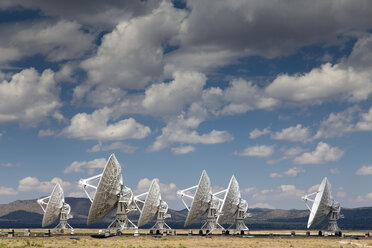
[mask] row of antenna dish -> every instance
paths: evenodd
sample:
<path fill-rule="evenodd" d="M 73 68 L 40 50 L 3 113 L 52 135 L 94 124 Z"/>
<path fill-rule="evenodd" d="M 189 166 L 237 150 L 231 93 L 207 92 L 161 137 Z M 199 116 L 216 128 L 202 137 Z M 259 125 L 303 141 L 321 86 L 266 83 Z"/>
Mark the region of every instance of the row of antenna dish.
<path fill-rule="evenodd" d="M 114 229 L 118 235 L 125 229 L 135 229 L 148 223 L 157 215 L 156 223 L 150 230 L 163 231 L 171 228 L 164 221 L 171 216 L 167 213 L 168 205 L 161 197 L 160 187 L 157 180 L 153 179 L 148 192 L 135 196 L 132 190 L 124 184 L 120 165 L 113 153 L 108 160 L 101 174 L 88 178 L 79 180 L 79 185 L 85 192 L 91 203 L 87 221 L 87 226 L 103 219 L 109 213 L 116 208 L 115 218 L 108 227 L 107 230 Z M 238 181 L 232 176 L 227 188 L 216 193 L 212 193 L 211 181 L 204 169 L 198 184 L 177 192 L 188 212 L 184 227 L 188 226 L 207 213 L 205 224 L 200 228 L 208 234 L 217 229 L 225 230 L 221 225 L 232 222 L 228 229 L 232 230 L 236 233 L 242 233 L 248 230 L 244 220 L 249 217 L 247 201 L 241 198 Z M 308 228 L 312 227 L 322 221 L 325 217 L 329 216 L 328 230 L 338 231 L 337 220 L 340 216 L 340 204 L 332 199 L 330 184 L 326 178 L 324 178 L 317 192 L 304 196 L 303 199 L 310 210 Z M 42 227 L 50 225 L 59 217 L 60 221 L 55 229 L 62 232 L 66 229 L 73 229 L 66 221 L 73 216 L 70 215 L 71 207 L 64 200 L 63 190 L 58 183 L 54 188 L 50 196 L 37 200 L 44 212 Z M 136 226 L 128 217 L 128 214 L 133 211 L 139 211 L 140 215 Z M 310 208 L 307 202 L 312 201 L 314 205 Z M 187 204 L 186 200 L 191 200 L 191 206 Z M 315 200 L 310 198 L 315 195 Z"/>

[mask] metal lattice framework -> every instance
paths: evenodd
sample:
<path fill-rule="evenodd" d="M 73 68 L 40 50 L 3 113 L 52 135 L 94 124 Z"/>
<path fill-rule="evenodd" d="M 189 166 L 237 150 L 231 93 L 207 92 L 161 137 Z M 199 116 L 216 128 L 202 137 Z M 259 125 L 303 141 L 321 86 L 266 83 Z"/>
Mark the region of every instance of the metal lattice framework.
<path fill-rule="evenodd" d="M 129 212 L 137 210 L 134 201 L 134 196 L 132 190 L 129 188 L 124 186 L 124 184 L 121 172 L 121 167 L 114 154 L 112 154 L 106 164 L 102 174 L 97 175 L 90 178 L 80 180 L 79 184 L 84 190 L 86 194 L 92 203 L 89 212 L 87 223 L 89 225 L 102 219 L 110 212 L 114 209 L 117 208 L 115 219 L 108 227 L 108 229 L 116 229 L 117 233 L 125 229 L 138 228 L 127 216 Z M 93 198 L 87 189 L 91 189 L 95 190 Z M 98 180 L 98 184 L 96 184 Z"/>
<path fill-rule="evenodd" d="M 328 217 L 328 223 L 323 229 L 330 231 L 338 231 L 340 230 L 337 224 L 337 220 L 341 217 L 340 210 L 341 210 L 340 203 L 334 200 L 332 196 L 331 189 L 331 185 L 326 177 L 324 178 L 319 187 L 318 191 L 304 196 L 302 198 L 306 205 L 310 211 L 310 213 L 308 221 L 307 228 L 311 228 L 315 226 L 321 222 L 324 218 Z M 312 202 L 312 208 L 307 203 L 308 201 Z M 314 200 L 311 198 L 315 196 Z"/>
<path fill-rule="evenodd" d="M 60 217 L 60 222 L 54 229 L 54 231 L 59 231 L 63 233 L 65 229 L 71 229 L 73 232 L 73 228 L 68 224 L 67 220 L 73 217 L 70 213 L 71 212 L 71 208 L 69 204 L 65 203 L 64 198 L 64 193 L 62 187 L 57 183 L 54 188 L 50 196 L 43 198 L 37 200 L 38 203 L 43 210 L 44 214 L 42 222 L 42 228 L 50 225 L 56 220 Z"/>
<path fill-rule="evenodd" d="M 159 230 L 172 229 L 165 223 L 165 219 L 170 217 L 170 214 L 167 214 L 168 206 L 166 202 L 161 199 L 160 187 L 156 179 L 153 179 L 148 192 L 135 196 L 135 201 L 138 209 L 141 213 L 137 224 L 138 226 L 142 226 L 146 224 L 157 214 L 157 219 L 155 225 L 149 230 Z M 143 204 L 142 210 L 138 205 L 138 203 Z"/>
<path fill-rule="evenodd" d="M 189 188 L 183 190 L 179 190 L 177 193 L 178 197 L 180 197 L 183 203 L 189 212 L 186 219 L 185 223 L 185 227 L 191 224 L 206 213 L 208 213 L 207 218 L 205 224 L 201 228 L 201 230 L 205 230 L 207 233 L 211 233 L 213 230 L 220 229 L 224 229 L 217 221 L 222 200 L 215 196 L 222 192 L 217 192 L 216 194 L 212 194 L 211 183 L 209 178 L 205 170 L 203 170 L 198 185 L 193 186 Z M 188 206 L 183 198 L 187 198 L 192 200 L 191 207 Z M 189 193 L 194 190 L 196 190 L 194 194 Z"/>

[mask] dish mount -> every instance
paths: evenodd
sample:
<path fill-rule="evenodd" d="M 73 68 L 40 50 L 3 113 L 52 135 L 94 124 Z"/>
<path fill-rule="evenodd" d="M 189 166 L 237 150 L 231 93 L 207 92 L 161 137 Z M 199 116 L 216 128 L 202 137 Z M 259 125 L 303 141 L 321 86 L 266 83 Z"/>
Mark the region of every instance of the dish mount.
<path fill-rule="evenodd" d="M 42 223 L 42 228 L 51 225 L 56 219 L 60 218 L 60 222 L 54 229 L 54 233 L 57 231 L 64 233 L 65 230 L 71 230 L 73 233 L 73 229 L 67 220 L 74 217 L 70 214 L 71 208 L 69 204 L 65 203 L 64 198 L 64 193 L 62 187 L 57 183 L 54 188 L 50 196 L 36 200 L 42 209 L 44 213 Z"/>
<path fill-rule="evenodd" d="M 340 214 L 341 208 L 340 203 L 334 200 L 332 196 L 331 189 L 331 185 L 326 177 L 324 178 L 319 187 L 318 191 L 304 196 L 302 198 L 306 205 L 310 211 L 310 213 L 308 221 L 307 228 L 313 227 L 320 223 L 324 218 L 328 217 L 328 221 L 326 225 L 323 229 L 329 231 L 340 231 L 337 222 L 338 219 L 344 217 Z M 312 206 L 310 207 L 307 202 L 312 202 Z"/>
<path fill-rule="evenodd" d="M 106 229 L 116 229 L 116 233 L 120 234 L 122 230 L 131 229 L 137 229 L 137 227 L 128 217 L 129 212 L 137 210 L 134 201 L 134 196 L 132 190 L 124 185 L 121 173 L 121 167 L 114 154 L 112 154 L 106 164 L 102 174 L 97 175 L 90 178 L 80 180 L 79 184 L 84 190 L 87 196 L 92 203 L 89 212 L 87 223 L 89 225 L 104 218 L 111 211 L 116 208 L 117 209 L 114 221 Z M 89 193 L 88 189 L 95 191 L 93 192 Z M 94 197 L 90 196 L 94 193 Z"/>

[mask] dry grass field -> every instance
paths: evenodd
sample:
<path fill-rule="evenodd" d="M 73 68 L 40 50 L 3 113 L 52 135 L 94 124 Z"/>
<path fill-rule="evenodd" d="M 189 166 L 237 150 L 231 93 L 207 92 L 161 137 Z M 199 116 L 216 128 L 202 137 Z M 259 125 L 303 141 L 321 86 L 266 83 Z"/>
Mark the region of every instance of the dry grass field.
<path fill-rule="evenodd" d="M 86 234 L 92 230 L 81 230 L 76 230 L 75 238 L 79 236 L 79 239 L 71 239 L 72 235 L 59 235 L 51 237 L 41 237 L 43 230 L 32 230 L 33 237 L 23 237 L 23 230 L 16 230 L 16 238 L 6 238 L 4 233 L 0 239 L 0 248 L 17 247 L 66 247 L 111 247 L 136 248 L 155 247 L 162 248 L 209 247 L 239 248 L 244 247 L 250 247 L 254 248 L 263 247 L 277 248 L 286 247 L 294 247 L 303 248 L 312 247 L 319 248 L 323 247 L 326 248 L 368 247 L 372 247 L 372 239 L 367 239 L 361 238 L 357 240 L 348 238 L 324 237 L 317 237 L 315 231 L 313 237 L 298 236 L 305 233 L 305 231 L 296 231 L 296 237 L 290 237 L 290 231 L 262 231 L 250 232 L 250 236 L 245 238 L 230 236 L 213 236 L 209 237 L 201 236 L 169 236 L 157 238 L 147 235 L 142 235 L 138 237 L 129 236 L 113 237 L 105 239 L 95 239 Z M 362 235 L 367 231 L 359 232 L 347 232 L 347 235 Z M 276 234 L 271 237 L 259 237 L 259 235 L 271 233 Z M 288 236 L 274 236 L 279 234 Z M 34 237 L 35 233 L 38 237 Z"/>

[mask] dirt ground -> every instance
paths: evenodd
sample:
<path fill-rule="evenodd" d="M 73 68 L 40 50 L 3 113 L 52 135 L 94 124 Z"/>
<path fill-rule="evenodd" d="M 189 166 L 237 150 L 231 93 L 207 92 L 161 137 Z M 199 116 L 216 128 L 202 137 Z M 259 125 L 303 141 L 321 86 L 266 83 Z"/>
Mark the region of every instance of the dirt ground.
<path fill-rule="evenodd" d="M 179 235 L 175 236 L 165 236 L 156 237 L 142 234 L 138 237 L 131 236 L 112 237 L 104 239 L 98 239 L 90 237 L 87 233 L 98 233 L 98 230 L 75 230 L 75 235 L 66 234 L 49 237 L 39 237 L 43 235 L 43 230 L 31 230 L 31 237 L 23 237 L 23 230 L 16 230 L 16 237 L 12 238 L 7 238 L 4 232 L 0 239 L 0 248 L 17 247 L 17 248 L 26 247 L 114 247 L 133 248 L 156 247 L 161 248 L 210 247 L 226 247 L 233 248 L 250 247 L 254 248 L 263 247 L 277 248 L 286 247 L 295 247 L 302 248 L 313 247 L 318 248 L 325 247 L 329 248 L 366 247 L 372 247 L 372 238 L 366 238 L 362 237 L 368 231 L 363 231 L 343 232 L 347 237 L 320 237 L 316 236 L 317 232 L 313 231 L 311 237 L 305 237 L 306 231 L 296 231 L 296 236 L 292 237 L 290 235 L 291 231 L 252 231 L 244 237 L 230 236 L 183 236 Z M 180 234 L 189 232 L 188 230 L 176 232 Z M 272 233 L 272 236 L 261 237 L 260 235 L 267 235 Z M 356 235 L 360 235 L 359 239 L 356 239 Z"/>

